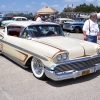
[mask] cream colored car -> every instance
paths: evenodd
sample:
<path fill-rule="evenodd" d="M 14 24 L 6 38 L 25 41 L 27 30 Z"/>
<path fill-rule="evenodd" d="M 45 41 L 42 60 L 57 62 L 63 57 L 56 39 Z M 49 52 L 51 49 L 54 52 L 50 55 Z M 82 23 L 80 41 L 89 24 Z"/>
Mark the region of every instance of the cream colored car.
<path fill-rule="evenodd" d="M 16 22 L 12 23 L 5 27 L 5 29 L 0 31 L 0 53 L 8 57 L 20 65 L 25 68 L 31 67 L 33 73 L 35 77 L 39 79 L 43 79 L 46 77 L 47 77 L 55 81 L 63 80 L 67 79 L 74 78 L 93 73 L 100 69 L 100 45 L 98 44 L 93 43 L 64 36 L 64 34 L 61 28 L 58 24 L 46 22 L 24 21 L 26 22 Z"/>

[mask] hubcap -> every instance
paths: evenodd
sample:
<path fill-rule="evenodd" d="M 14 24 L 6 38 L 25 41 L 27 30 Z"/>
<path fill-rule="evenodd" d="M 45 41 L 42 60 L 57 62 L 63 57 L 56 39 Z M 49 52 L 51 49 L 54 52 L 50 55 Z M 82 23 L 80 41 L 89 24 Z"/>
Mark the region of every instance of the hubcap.
<path fill-rule="evenodd" d="M 39 75 L 41 74 L 43 69 L 43 65 L 41 61 L 40 60 L 36 60 L 36 61 L 33 66 L 34 68 L 35 73 Z"/>

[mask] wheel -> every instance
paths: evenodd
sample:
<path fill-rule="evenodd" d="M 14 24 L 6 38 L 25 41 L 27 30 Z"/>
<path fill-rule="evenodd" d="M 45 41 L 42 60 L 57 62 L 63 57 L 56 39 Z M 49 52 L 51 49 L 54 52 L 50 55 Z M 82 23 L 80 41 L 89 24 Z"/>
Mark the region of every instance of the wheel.
<path fill-rule="evenodd" d="M 38 59 L 33 57 L 31 61 L 31 68 L 34 76 L 39 79 L 43 79 L 42 80 L 46 78 L 44 71 L 44 66 L 41 60 Z"/>
<path fill-rule="evenodd" d="M 2 55 L 2 51 L 0 51 L 0 55 Z"/>
<path fill-rule="evenodd" d="M 75 27 L 74 31 L 75 33 L 79 33 L 80 32 L 80 28 L 79 27 Z"/>

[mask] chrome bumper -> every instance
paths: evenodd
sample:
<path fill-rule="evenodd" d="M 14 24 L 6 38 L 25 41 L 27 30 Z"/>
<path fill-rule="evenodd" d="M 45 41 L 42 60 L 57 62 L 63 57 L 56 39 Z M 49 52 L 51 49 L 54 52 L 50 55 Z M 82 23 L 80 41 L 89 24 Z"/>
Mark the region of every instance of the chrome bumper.
<path fill-rule="evenodd" d="M 47 69 L 45 69 L 45 73 L 47 77 L 55 81 L 66 80 L 67 79 L 76 78 L 84 75 L 81 74 L 85 71 L 89 71 L 89 73 L 88 74 L 96 72 L 98 70 L 100 70 L 100 64 L 97 64 L 96 66 L 82 70 L 78 71 L 75 71 L 67 73 L 61 74 L 57 74 L 53 71 L 51 71 Z"/>

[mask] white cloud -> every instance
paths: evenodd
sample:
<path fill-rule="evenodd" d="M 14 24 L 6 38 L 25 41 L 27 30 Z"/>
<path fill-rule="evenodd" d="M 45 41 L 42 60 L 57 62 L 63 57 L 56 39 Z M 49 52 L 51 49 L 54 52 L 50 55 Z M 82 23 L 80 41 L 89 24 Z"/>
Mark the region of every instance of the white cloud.
<path fill-rule="evenodd" d="M 33 5 L 35 2 L 32 2 Z"/>
<path fill-rule="evenodd" d="M 6 6 L 5 5 L 1 5 L 1 8 L 6 8 Z"/>
<path fill-rule="evenodd" d="M 41 6 L 47 6 L 47 4 L 43 2 L 42 1 Z"/>
<path fill-rule="evenodd" d="M 59 7 L 59 5 L 54 5 L 51 7 Z"/>
<path fill-rule="evenodd" d="M 76 2 L 81 0 L 64 0 L 62 1 L 69 2 Z"/>
<path fill-rule="evenodd" d="M 31 8 L 31 6 L 29 5 L 24 6 L 27 8 Z"/>
<path fill-rule="evenodd" d="M 85 0 L 88 2 L 94 2 L 94 0 Z"/>
<path fill-rule="evenodd" d="M 100 6 L 100 0 L 97 0 L 97 5 Z"/>

